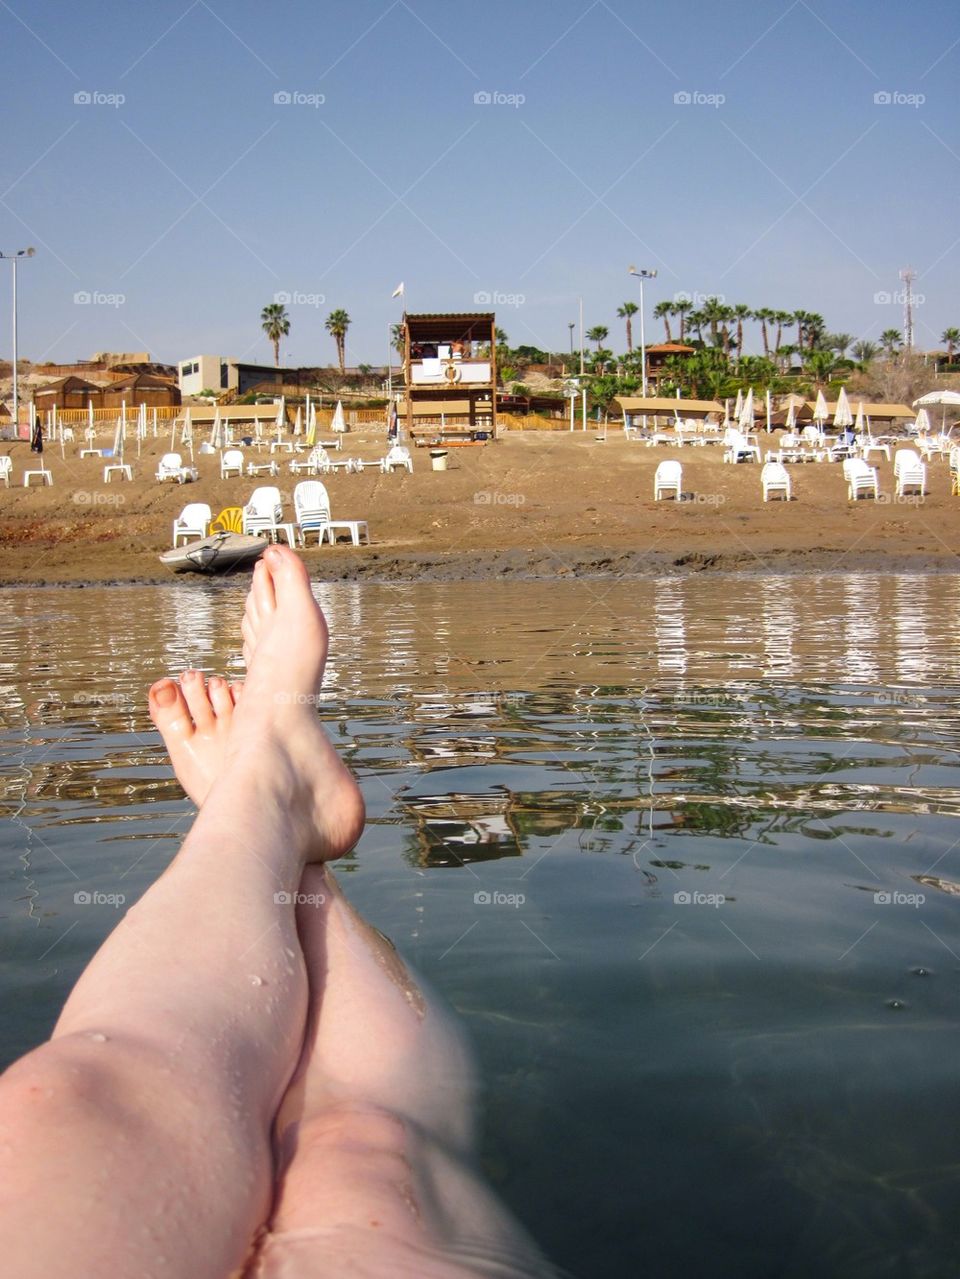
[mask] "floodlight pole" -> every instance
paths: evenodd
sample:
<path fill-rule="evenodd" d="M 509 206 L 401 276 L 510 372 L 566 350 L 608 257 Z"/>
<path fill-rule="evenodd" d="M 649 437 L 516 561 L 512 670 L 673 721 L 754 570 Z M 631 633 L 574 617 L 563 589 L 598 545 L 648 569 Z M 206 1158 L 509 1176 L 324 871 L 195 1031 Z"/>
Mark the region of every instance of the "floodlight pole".
<path fill-rule="evenodd" d="M 18 373 L 18 339 L 17 278 L 17 262 L 22 257 L 31 257 L 35 255 L 35 248 L 31 247 L 11 253 L 0 253 L 0 258 L 11 261 L 13 274 L 12 281 L 12 335 L 13 357 L 13 421 L 15 436 L 19 438 L 19 396 Z"/>
<path fill-rule="evenodd" d="M 628 269 L 628 274 L 637 277 L 640 282 L 640 334 L 642 377 L 642 397 L 647 399 L 647 372 L 644 315 L 644 295 L 643 284 L 645 279 L 655 279 L 658 273 L 656 269 L 637 268 L 631 265 Z M 643 418 L 644 428 L 646 428 L 646 414 Z"/>

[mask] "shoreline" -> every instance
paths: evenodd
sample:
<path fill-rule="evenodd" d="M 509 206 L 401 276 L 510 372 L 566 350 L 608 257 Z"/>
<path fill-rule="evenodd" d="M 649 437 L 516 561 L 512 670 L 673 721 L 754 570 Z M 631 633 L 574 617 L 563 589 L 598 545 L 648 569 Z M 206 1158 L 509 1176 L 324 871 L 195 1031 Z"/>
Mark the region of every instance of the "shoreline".
<path fill-rule="evenodd" d="M 850 553 L 847 548 L 767 551 L 762 556 L 747 552 L 729 554 L 694 552 L 680 555 L 609 547 L 583 548 L 575 553 L 563 546 L 535 553 L 506 549 L 488 554 L 479 564 L 472 554 L 460 551 L 392 553 L 386 549 L 363 555 L 334 550 L 304 557 L 312 579 L 333 582 L 357 582 L 379 585 L 419 583 L 561 581 L 624 581 L 666 577 L 723 576 L 750 577 L 861 575 L 882 576 L 902 574 L 934 576 L 956 573 L 960 567 L 955 554 L 892 555 L 884 551 Z M 165 572 L 158 564 L 157 572 L 83 576 L 81 572 L 64 570 L 59 576 L 49 572 L 40 577 L 5 572 L 2 585 L 9 589 L 65 588 L 249 583 L 249 571 L 221 575 Z"/>

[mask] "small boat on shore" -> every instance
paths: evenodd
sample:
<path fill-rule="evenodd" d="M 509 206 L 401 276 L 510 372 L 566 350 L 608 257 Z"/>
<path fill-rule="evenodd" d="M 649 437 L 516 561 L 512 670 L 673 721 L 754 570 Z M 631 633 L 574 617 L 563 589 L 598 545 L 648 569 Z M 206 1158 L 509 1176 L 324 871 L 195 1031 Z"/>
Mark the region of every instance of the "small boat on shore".
<path fill-rule="evenodd" d="M 269 544 L 265 538 L 233 532 L 219 532 L 211 536 L 173 548 L 160 555 L 160 562 L 177 572 L 197 572 L 207 574 L 224 573 L 252 566 Z"/>

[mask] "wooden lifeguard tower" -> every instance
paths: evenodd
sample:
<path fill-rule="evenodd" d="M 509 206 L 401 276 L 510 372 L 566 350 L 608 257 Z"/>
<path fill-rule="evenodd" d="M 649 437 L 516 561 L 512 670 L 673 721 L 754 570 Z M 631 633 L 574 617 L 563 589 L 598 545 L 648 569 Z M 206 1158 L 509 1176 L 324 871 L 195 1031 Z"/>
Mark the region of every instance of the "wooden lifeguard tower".
<path fill-rule="evenodd" d="M 410 439 L 452 442 L 458 439 L 479 441 L 496 438 L 497 410 L 496 330 L 494 313 L 403 314 L 404 349 L 404 400 L 398 412 Z"/>

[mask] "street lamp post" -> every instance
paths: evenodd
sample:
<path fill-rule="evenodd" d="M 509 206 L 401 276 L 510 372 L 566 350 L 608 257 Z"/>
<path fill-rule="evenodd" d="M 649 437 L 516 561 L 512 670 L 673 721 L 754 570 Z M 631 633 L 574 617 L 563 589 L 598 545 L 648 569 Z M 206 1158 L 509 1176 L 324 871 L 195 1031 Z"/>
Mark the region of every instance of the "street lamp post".
<path fill-rule="evenodd" d="M 643 283 L 645 279 L 655 279 L 658 273 L 656 269 L 637 268 L 631 265 L 627 273 L 638 278 L 640 282 L 640 335 L 642 374 L 642 397 L 647 398 L 647 374 L 644 319 L 644 306 Z"/>
<path fill-rule="evenodd" d="M 12 333 L 13 355 L 13 420 L 15 435 L 19 436 L 19 399 L 18 376 L 17 284 L 17 262 L 22 257 L 32 257 L 35 253 L 35 248 L 30 247 L 11 253 L 0 253 L 0 258 L 11 261 L 13 274 L 12 283 Z"/>

